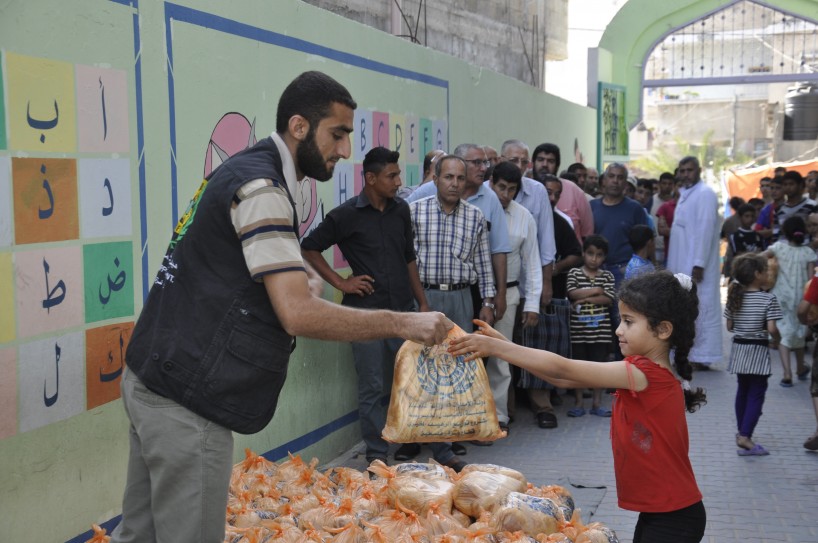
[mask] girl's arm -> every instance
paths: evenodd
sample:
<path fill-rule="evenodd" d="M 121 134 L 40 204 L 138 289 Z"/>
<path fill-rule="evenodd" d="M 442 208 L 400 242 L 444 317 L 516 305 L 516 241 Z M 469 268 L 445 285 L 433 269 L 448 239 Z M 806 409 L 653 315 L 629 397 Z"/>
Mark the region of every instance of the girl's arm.
<path fill-rule="evenodd" d="M 779 342 L 781 338 L 777 325 L 775 320 L 767 320 L 767 331 L 772 337 L 775 342 Z"/>
<path fill-rule="evenodd" d="M 732 332 L 733 330 L 733 320 L 731 319 L 726 319 L 726 325 L 727 331 Z M 768 321 L 771 322 L 775 322 L 773 321 Z"/>
<path fill-rule="evenodd" d="M 464 355 L 470 360 L 480 357 L 496 356 L 529 372 L 559 387 L 572 388 L 586 387 L 591 388 L 614 388 L 631 389 L 625 361 L 603 363 L 568 359 L 550 352 L 521 346 L 510 342 L 483 321 L 475 320 L 480 332 L 466 335 L 451 341 L 449 352 L 455 356 Z M 631 364 L 630 372 L 634 390 L 641 391 L 645 389 L 648 383 L 644 373 Z"/>
<path fill-rule="evenodd" d="M 613 301 L 608 295 L 604 294 L 596 294 L 585 299 L 582 301 L 589 303 L 597 305 L 607 306 L 608 305 L 612 305 Z"/>

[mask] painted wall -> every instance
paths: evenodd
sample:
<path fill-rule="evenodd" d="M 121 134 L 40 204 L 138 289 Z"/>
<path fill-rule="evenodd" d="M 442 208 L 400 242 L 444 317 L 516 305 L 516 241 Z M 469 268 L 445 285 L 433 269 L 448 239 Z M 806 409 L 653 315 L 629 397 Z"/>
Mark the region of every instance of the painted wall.
<path fill-rule="evenodd" d="M 651 50 L 662 38 L 676 29 L 734 2 L 725 0 L 679 0 L 672 2 L 658 2 L 654 0 L 629 0 L 617 14 L 608 26 L 599 44 L 599 49 L 609 52 L 610 56 L 599 57 L 606 60 L 595 66 L 599 80 L 627 87 L 627 113 L 628 125 L 633 127 L 641 118 L 643 64 Z M 818 4 L 813 0 L 764 0 L 757 3 L 818 21 Z"/>
<path fill-rule="evenodd" d="M 562 147 L 566 165 L 573 155 L 595 156 L 595 112 L 547 95 L 517 81 L 415 45 L 294 0 L 234 2 L 187 0 L 177 3 L 130 0 L 10 1 L 0 7 L 0 388 L 0 532 L 7 541 L 65 541 L 119 515 L 127 454 L 127 421 L 119 400 L 119 383 L 127 341 L 176 221 L 205 174 L 230 155 L 272 132 L 278 95 L 292 78 L 306 69 L 323 70 L 346 84 L 358 102 L 352 159 L 339 165 L 331 183 L 303 183 L 298 198 L 303 232 L 318 223 L 326 211 L 360 191 L 360 161 L 373 142 L 401 148 L 405 182 L 416 184 L 424 151 L 433 147 L 449 149 L 466 140 L 498 146 L 507 138 L 521 138 L 532 145 L 551 140 Z M 358 441 L 354 372 L 348 344 L 299 340 L 275 418 L 266 430 L 252 436 L 236 436 L 236 459 L 246 446 L 277 460 L 290 451 L 328 461 Z M 329 250 L 326 255 L 338 270 L 346 267 L 340 255 Z"/>

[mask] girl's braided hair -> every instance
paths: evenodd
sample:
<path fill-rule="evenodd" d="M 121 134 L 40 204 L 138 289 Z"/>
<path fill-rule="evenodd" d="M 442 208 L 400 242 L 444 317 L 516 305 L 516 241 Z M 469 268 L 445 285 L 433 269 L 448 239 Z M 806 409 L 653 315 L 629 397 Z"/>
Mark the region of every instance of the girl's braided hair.
<path fill-rule="evenodd" d="M 674 326 L 669 340 L 670 347 L 675 349 L 674 362 L 677 374 L 685 381 L 690 381 L 692 377 L 692 368 L 688 357 L 695 339 L 695 322 L 699 312 L 696 284 L 688 278 L 690 289 L 686 289 L 674 275 L 666 271 L 659 271 L 639 276 L 624 283 L 620 289 L 618 296 L 620 301 L 646 317 L 650 330 L 655 330 L 662 321 L 669 321 Z M 689 412 L 693 412 L 706 403 L 706 394 L 702 388 L 690 389 L 686 386 L 684 391 L 686 408 Z"/>

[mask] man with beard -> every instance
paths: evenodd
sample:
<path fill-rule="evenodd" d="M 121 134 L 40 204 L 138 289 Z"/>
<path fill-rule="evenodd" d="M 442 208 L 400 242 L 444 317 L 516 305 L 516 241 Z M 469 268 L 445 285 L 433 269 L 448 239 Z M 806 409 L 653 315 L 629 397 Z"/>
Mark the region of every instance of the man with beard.
<path fill-rule="evenodd" d="M 564 179 L 562 194 L 557 208 L 570 217 L 577 238 L 581 245 L 583 238 L 594 233 L 594 218 L 588 201 L 582 189 L 578 187 L 576 183 Z M 551 143 L 543 143 L 536 147 L 533 154 L 533 177 L 542 183 L 545 174 L 557 175 L 561 159 L 559 146 Z"/>
<path fill-rule="evenodd" d="M 233 456 L 233 431 L 247 434 L 261 431 L 273 417 L 296 335 L 342 341 L 357 341 L 400 336 L 432 345 L 443 340 L 452 323 L 441 313 L 412 313 L 355 309 L 331 303 L 313 293 L 298 241 L 298 219 L 291 194 L 298 180 L 306 176 L 328 181 L 338 160 L 349 157 L 355 103 L 346 88 L 321 72 L 304 72 L 288 85 L 279 99 L 275 133 L 224 162 L 202 184 L 176 228 L 164 260 L 138 320 L 126 354 L 127 367 L 121 383 L 123 404 L 130 421 L 130 451 L 121 522 L 112 533 L 112 542 L 171 541 L 182 543 L 218 543 L 224 540 L 228 488 Z"/>

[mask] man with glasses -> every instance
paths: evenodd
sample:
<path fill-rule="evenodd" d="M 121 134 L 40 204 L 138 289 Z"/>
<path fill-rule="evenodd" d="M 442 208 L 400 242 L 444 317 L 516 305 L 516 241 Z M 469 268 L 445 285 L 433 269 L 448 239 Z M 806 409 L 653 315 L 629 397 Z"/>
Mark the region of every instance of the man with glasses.
<path fill-rule="evenodd" d="M 466 179 L 461 198 L 481 210 L 487 222 L 491 260 L 497 293 L 493 303 L 494 319 L 502 318 L 506 310 L 507 255 L 511 250 L 504 210 L 496 194 L 484 183 L 486 171 L 491 164 L 487 157 L 483 146 L 472 143 L 463 143 L 455 148 L 452 155 L 461 159 L 466 165 Z M 433 196 L 439 191 L 435 183 L 429 183 L 419 186 L 406 200 L 410 203 Z M 480 303 L 482 297 L 476 284 L 471 286 L 475 318 L 481 311 Z M 459 442 L 452 445 L 455 454 L 466 454 L 466 449 Z"/>

